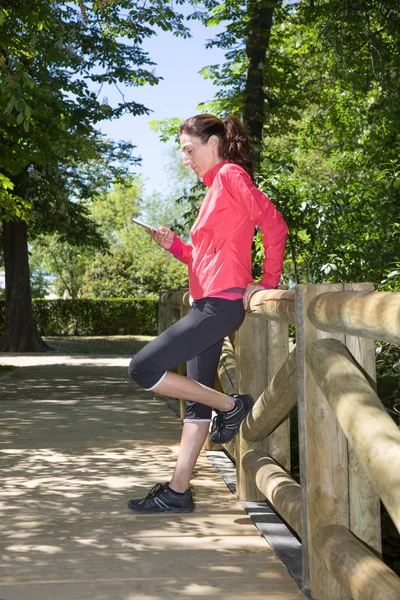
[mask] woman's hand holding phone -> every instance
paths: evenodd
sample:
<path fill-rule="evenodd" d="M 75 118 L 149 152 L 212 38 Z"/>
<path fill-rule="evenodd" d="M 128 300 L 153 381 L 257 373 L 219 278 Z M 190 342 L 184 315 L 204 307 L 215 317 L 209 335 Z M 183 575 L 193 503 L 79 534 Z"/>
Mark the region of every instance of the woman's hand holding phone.
<path fill-rule="evenodd" d="M 139 220 L 135 218 L 132 218 L 132 221 L 136 224 L 144 228 L 147 234 L 148 233 L 158 245 L 168 250 L 171 246 L 174 240 L 175 234 L 169 229 L 164 227 L 154 228 Z"/>
<path fill-rule="evenodd" d="M 152 229 L 147 231 L 152 237 L 155 242 L 161 247 L 167 250 L 170 248 L 174 240 L 175 234 L 169 229 L 165 227 L 160 227 L 156 230 Z"/>

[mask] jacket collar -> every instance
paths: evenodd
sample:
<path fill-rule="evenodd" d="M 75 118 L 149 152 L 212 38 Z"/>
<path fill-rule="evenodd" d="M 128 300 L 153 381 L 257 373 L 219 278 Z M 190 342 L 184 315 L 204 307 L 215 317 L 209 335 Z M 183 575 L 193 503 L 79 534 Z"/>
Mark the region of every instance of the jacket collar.
<path fill-rule="evenodd" d="M 223 160 L 212 168 L 203 176 L 203 180 L 204 184 L 208 187 L 212 187 L 211 186 L 217 174 L 222 167 L 224 165 L 229 162 L 231 161 L 227 160 Z"/>

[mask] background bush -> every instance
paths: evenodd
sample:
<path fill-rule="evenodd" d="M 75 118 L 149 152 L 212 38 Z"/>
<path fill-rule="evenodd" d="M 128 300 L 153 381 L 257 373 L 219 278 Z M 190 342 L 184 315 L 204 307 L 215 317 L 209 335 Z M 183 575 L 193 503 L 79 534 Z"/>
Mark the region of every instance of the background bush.
<path fill-rule="evenodd" d="M 101 335 L 157 335 L 158 299 L 142 297 L 130 299 L 79 299 L 75 300 L 69 299 L 64 300 L 60 299 L 55 300 L 33 299 L 33 313 L 41 336 L 68 335 L 96 336 Z M 4 327 L 4 301 L 0 301 L 0 333 Z"/>

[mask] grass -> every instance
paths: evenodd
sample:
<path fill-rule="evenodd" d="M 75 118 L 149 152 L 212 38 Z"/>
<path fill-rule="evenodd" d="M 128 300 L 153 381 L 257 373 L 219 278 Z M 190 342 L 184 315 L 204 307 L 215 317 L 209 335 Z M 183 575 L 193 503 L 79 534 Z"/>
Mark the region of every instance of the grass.
<path fill-rule="evenodd" d="M 57 336 L 44 338 L 44 340 L 52 349 L 49 354 L 54 353 L 66 355 L 91 355 L 114 356 L 132 356 L 155 337 L 151 336 L 135 335 L 135 336 L 68 336 Z"/>
<path fill-rule="evenodd" d="M 10 372 L 16 369 L 17 367 L 9 365 L 6 365 L 0 364 L 0 375 L 5 373 Z"/>

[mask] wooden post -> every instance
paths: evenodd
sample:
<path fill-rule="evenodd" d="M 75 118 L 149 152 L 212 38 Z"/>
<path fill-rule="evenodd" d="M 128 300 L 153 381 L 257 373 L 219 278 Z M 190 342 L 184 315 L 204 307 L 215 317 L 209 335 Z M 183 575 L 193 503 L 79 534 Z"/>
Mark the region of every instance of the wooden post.
<path fill-rule="evenodd" d="M 236 370 L 235 349 L 229 337 L 225 337 L 223 344 L 218 369 L 218 376 L 223 392 L 228 395 L 236 393 Z"/>
<path fill-rule="evenodd" d="M 379 493 L 396 527 L 400 532 L 400 431 L 349 352 L 342 342 L 332 339 L 316 340 L 306 349 L 307 361 L 321 390 L 328 401 L 348 439 L 352 441 L 355 451 Z"/>
<path fill-rule="evenodd" d="M 229 395 L 236 393 L 236 369 L 235 352 L 233 344 L 229 336 L 224 339 L 216 378 L 215 389 Z M 219 451 L 223 450 L 224 446 L 220 444 L 213 443 L 209 438 L 207 438 L 203 447 L 204 450 Z M 236 461 L 236 444 L 235 439 L 225 445 L 225 449 Z"/>
<path fill-rule="evenodd" d="M 350 530 L 360 539 L 379 554 L 381 554 L 381 531 L 380 508 L 380 497 L 353 449 L 352 443 L 348 439 L 349 457 L 349 489 L 350 511 Z M 345 339 L 346 345 L 352 355 L 369 380 L 374 389 L 376 388 L 375 342 L 370 338 L 362 338 L 346 334 Z M 373 284 L 367 283 L 344 284 L 345 291 L 371 292 L 374 288 Z"/>
<path fill-rule="evenodd" d="M 275 321 L 268 320 L 267 346 L 269 350 L 267 364 L 267 379 L 270 383 L 274 377 L 282 366 L 287 360 L 289 352 L 289 330 L 287 324 Z M 290 421 L 288 415 L 281 425 L 271 433 L 268 439 L 268 448 L 270 456 L 279 464 L 290 472 Z"/>
<path fill-rule="evenodd" d="M 235 337 L 236 371 L 236 379 L 237 393 L 251 394 L 256 401 L 268 384 L 268 370 L 267 366 L 268 346 L 268 320 L 257 315 L 246 314 L 245 318 Z M 251 449 L 260 449 L 264 455 L 268 453 L 268 445 L 267 440 L 257 443 L 247 442 L 240 433 L 236 437 L 236 456 L 237 492 L 241 500 L 248 501 L 256 501 L 265 500 L 251 476 L 247 474 L 242 466 L 242 456 Z"/>
<path fill-rule="evenodd" d="M 166 307 L 167 295 L 164 291 L 162 294 L 161 292 L 159 296 L 158 313 L 158 335 L 160 335 L 166 328 Z"/>
<path fill-rule="evenodd" d="M 302 498 L 303 582 L 304 589 L 310 588 L 312 596 L 318 600 L 346 600 L 350 597 L 327 570 L 319 555 L 313 551 L 313 541 L 321 527 L 333 524 L 349 526 L 347 441 L 332 411 L 324 397 L 306 363 L 305 350 L 310 343 L 320 338 L 333 337 L 316 329 L 310 321 L 307 314 L 308 306 L 315 297 L 324 292 L 341 290 L 343 285 L 299 285 L 296 289 L 296 339 L 298 374 L 299 443 Z M 344 334 L 335 336 L 344 342 Z"/>

